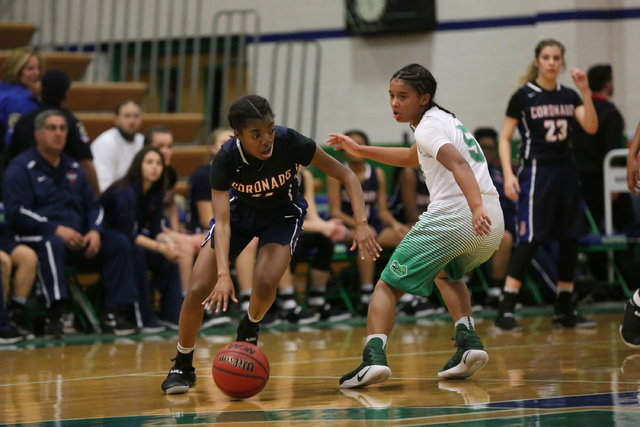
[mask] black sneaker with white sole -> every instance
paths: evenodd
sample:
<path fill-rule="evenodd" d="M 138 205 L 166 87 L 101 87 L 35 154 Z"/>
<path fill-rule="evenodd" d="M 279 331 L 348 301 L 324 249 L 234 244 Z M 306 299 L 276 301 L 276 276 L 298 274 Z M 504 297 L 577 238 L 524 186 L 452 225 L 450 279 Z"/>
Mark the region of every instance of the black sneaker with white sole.
<path fill-rule="evenodd" d="M 596 322 L 579 314 L 576 308 L 576 304 L 572 293 L 566 292 L 560 292 L 554 305 L 554 314 L 552 320 L 552 328 L 591 328 L 596 326 Z"/>
<path fill-rule="evenodd" d="M 296 305 L 296 306 L 290 309 L 281 309 L 279 315 L 281 319 L 289 323 L 305 325 L 314 323 L 320 320 L 320 313 L 302 308 L 300 305 Z"/>
<path fill-rule="evenodd" d="M 2 329 L 0 329 L 0 344 L 13 344 L 25 340 L 25 338 L 16 328 L 9 324 Z"/>
<path fill-rule="evenodd" d="M 122 314 L 118 314 L 109 311 L 104 313 L 101 317 L 101 326 L 103 334 L 113 334 L 119 336 L 124 336 L 134 334 L 138 331 L 137 326 L 133 324 L 126 320 Z"/>
<path fill-rule="evenodd" d="M 213 327 L 227 325 L 228 325 L 234 322 L 228 311 L 226 312 L 221 311 L 217 313 L 212 309 L 208 310 L 204 310 L 203 319 L 201 330 Z"/>
<path fill-rule="evenodd" d="M 195 368 L 192 366 L 193 352 L 186 354 L 178 353 L 176 357 L 170 360 L 175 362 L 174 365 L 169 372 L 161 387 L 165 394 L 170 395 L 187 393 L 189 389 L 195 386 L 197 382 L 197 379 L 195 373 Z"/>
<path fill-rule="evenodd" d="M 628 301 L 625 307 L 624 315 L 622 324 L 620 327 L 620 332 L 623 342 L 628 346 L 636 349 L 640 348 L 640 309 L 634 304 Z"/>

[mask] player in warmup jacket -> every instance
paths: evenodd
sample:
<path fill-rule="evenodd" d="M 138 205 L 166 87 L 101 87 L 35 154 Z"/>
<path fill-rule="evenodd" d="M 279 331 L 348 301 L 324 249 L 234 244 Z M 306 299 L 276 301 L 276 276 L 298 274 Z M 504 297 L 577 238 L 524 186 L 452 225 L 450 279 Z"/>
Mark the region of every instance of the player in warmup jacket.
<path fill-rule="evenodd" d="M 557 295 L 552 322 L 552 326 L 557 328 L 586 327 L 594 326 L 594 322 L 578 314 L 573 300 L 574 274 L 578 256 L 578 241 L 583 231 L 578 172 L 572 162 L 571 143 L 572 124 L 576 121 L 589 133 L 594 134 L 599 126 L 586 74 L 578 69 L 571 69 L 571 75 L 577 88 L 581 91 L 585 103 L 575 91 L 561 85 L 556 81 L 564 65 L 564 47 L 558 40 L 544 39 L 535 47 L 535 58 L 524 79 L 525 83 L 510 99 L 499 141 L 499 151 L 504 177 L 504 190 L 507 197 L 518 202 L 518 243 L 510 261 L 502 299 L 494 325 L 504 330 L 512 330 L 520 328 L 514 314 L 518 294 L 526 271 L 539 246 L 545 241 L 559 241 Z M 511 169 L 511 140 L 517 126 L 522 137 L 520 152 L 521 165 L 516 176 Z"/>
<path fill-rule="evenodd" d="M 397 71 L 391 78 L 389 89 L 391 109 L 397 122 L 411 124 L 416 142 L 410 147 L 377 147 L 360 145 L 343 134 L 330 134 L 329 145 L 347 150 L 353 155 L 402 167 L 421 166 L 431 197 L 429 207 L 395 250 L 376 285 L 369 307 L 367 323 L 367 340 L 363 353 L 363 361 L 356 369 L 342 376 L 339 382 L 341 388 L 357 388 L 384 381 L 392 375 L 386 359 L 387 340 L 393 328 L 398 300 L 406 293 L 428 297 L 432 292 L 434 280 L 455 323 L 457 351 L 437 375 L 443 378 L 466 378 L 485 365 L 489 358 L 476 334 L 469 291 L 462 279 L 463 275 L 488 260 L 498 247 L 503 235 L 504 222 L 497 191 L 492 183 L 482 151 L 472 135 L 454 115 L 438 106 L 434 100 L 437 84 L 431 73 L 421 65 L 410 64 Z"/>
<path fill-rule="evenodd" d="M 312 140 L 291 129 L 275 125 L 273 112 L 267 100 L 257 95 L 249 95 L 237 101 L 229 108 L 228 121 L 234 132 L 234 138 L 225 143 L 212 162 L 210 178 L 214 219 L 209 233 L 195 263 L 191 281 L 180 315 L 178 350 L 174 365 L 161 387 L 166 394 L 185 393 L 196 384 L 193 354 L 205 307 L 211 305 L 218 311 L 227 311 L 229 299 L 238 303 L 228 265 L 254 237 L 259 237 L 259 247 L 249 308 L 237 327 L 237 341 L 257 344 L 259 323 L 275 299 L 278 283 L 290 262 L 305 216 L 307 204 L 298 188 L 297 174 L 298 166 L 312 164 L 345 184 L 352 200 L 357 226 L 352 250 L 359 248 L 360 256 L 378 257 L 380 248 L 370 231 L 366 218 L 362 192 L 359 181 L 354 174 L 326 153 Z"/>

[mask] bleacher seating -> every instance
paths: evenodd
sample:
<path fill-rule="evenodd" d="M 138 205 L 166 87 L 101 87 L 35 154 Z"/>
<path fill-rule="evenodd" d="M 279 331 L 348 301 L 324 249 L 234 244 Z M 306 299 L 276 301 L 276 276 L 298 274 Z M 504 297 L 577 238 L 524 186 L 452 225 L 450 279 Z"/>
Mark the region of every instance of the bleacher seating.
<path fill-rule="evenodd" d="M 69 109 L 76 112 L 83 111 L 114 111 L 122 101 L 132 100 L 140 104 L 148 91 L 147 83 L 140 82 L 101 82 L 95 83 L 73 82 L 64 102 L 64 106 Z"/>
<path fill-rule="evenodd" d="M 41 54 L 45 63 L 45 69 L 60 69 L 67 73 L 71 80 L 80 80 L 84 75 L 92 57 L 88 54 L 68 52 L 56 52 L 42 51 Z M 11 52 L 10 50 L 0 50 L 0 67 Z"/>
<path fill-rule="evenodd" d="M 11 49 L 22 46 L 27 45 L 35 32 L 36 28 L 32 23 L 26 22 L 4 22 L 0 24 L 0 49 Z"/>
<path fill-rule="evenodd" d="M 142 118 L 142 127 L 141 132 L 143 132 L 151 126 L 162 125 L 170 129 L 173 133 L 175 142 L 193 142 L 199 135 L 204 124 L 203 115 L 199 113 L 143 113 Z M 82 112 L 75 115 L 82 121 L 89 135 L 92 140 L 103 132 L 114 126 L 114 113 L 94 113 Z"/>

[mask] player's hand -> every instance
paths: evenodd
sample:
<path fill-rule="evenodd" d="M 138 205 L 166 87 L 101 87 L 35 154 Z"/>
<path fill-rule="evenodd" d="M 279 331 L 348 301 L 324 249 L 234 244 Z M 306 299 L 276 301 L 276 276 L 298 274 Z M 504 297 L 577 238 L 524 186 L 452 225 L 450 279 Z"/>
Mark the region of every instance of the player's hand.
<path fill-rule="evenodd" d="M 380 256 L 379 252 L 383 250 L 375 239 L 375 231 L 372 232 L 372 230 L 367 223 L 361 223 L 356 225 L 353 244 L 349 251 L 353 251 L 358 247 L 360 258 L 364 260 L 368 256 L 374 261 L 378 259 Z"/>
<path fill-rule="evenodd" d="M 355 156 L 360 157 L 358 152 L 360 145 L 356 143 L 353 139 L 343 134 L 337 133 L 329 133 L 330 138 L 326 141 L 328 145 L 334 147 L 334 151 L 342 149 Z"/>
<path fill-rule="evenodd" d="M 580 69 L 576 68 L 572 68 L 570 72 L 572 78 L 576 86 L 581 92 L 585 91 L 589 89 L 588 80 L 586 73 Z"/>
<path fill-rule="evenodd" d="M 492 224 L 490 219 L 485 208 L 482 205 L 472 210 L 473 220 L 472 218 L 472 223 L 475 234 L 482 237 L 490 235 L 491 229 Z"/>
<path fill-rule="evenodd" d="M 628 188 L 633 194 L 638 195 L 640 188 L 640 171 L 639 173 L 640 165 L 636 158 L 627 158 L 627 182 Z"/>
<path fill-rule="evenodd" d="M 517 177 L 512 174 L 504 174 L 504 190 L 505 194 L 509 199 L 514 200 L 518 200 L 518 194 L 520 193 L 520 189 Z"/>
<path fill-rule="evenodd" d="M 210 295 L 202 302 L 206 309 L 212 308 L 215 304 L 215 312 L 219 314 L 221 307 L 223 312 L 227 312 L 229 297 L 233 302 L 238 303 L 238 301 L 235 295 L 235 291 L 233 283 L 229 274 L 218 275 L 218 280 Z"/>

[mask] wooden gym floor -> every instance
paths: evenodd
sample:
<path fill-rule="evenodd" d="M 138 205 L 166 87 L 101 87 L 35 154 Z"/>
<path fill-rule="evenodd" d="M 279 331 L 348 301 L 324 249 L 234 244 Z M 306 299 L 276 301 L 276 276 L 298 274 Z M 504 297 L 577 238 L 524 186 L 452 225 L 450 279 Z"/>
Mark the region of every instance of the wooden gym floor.
<path fill-rule="evenodd" d="M 263 392 L 252 398 L 235 402 L 221 393 L 212 381 L 210 368 L 215 353 L 235 337 L 234 327 L 205 331 L 198 340 L 194 361 L 199 384 L 186 395 L 165 396 L 160 388 L 175 354 L 177 333 L 169 332 L 154 336 L 126 338 L 86 336 L 66 338 L 66 342 L 38 340 L 16 346 L 0 346 L 0 425 L 76 426 L 115 425 L 135 426 L 198 425 L 225 423 L 232 425 L 410 425 L 439 424 L 508 426 L 515 425 L 578 425 L 583 426 L 638 425 L 640 417 L 640 352 L 628 348 L 620 341 L 618 329 L 622 318 L 622 302 L 586 312 L 598 322 L 595 330 L 553 330 L 550 326 L 550 308 L 537 309 L 522 319 L 523 332 L 500 333 L 493 326 L 494 311 L 479 315 L 477 329 L 489 354 L 489 364 L 470 379 L 461 381 L 439 380 L 436 374 L 455 351 L 452 340 L 453 324 L 445 315 L 424 319 L 400 318 L 388 343 L 388 361 L 393 373 L 390 381 L 361 390 L 338 390 L 338 377 L 358 366 L 365 336 L 364 319 L 302 328 L 283 326 L 261 333 L 260 346 L 270 359 L 271 377 Z"/>

